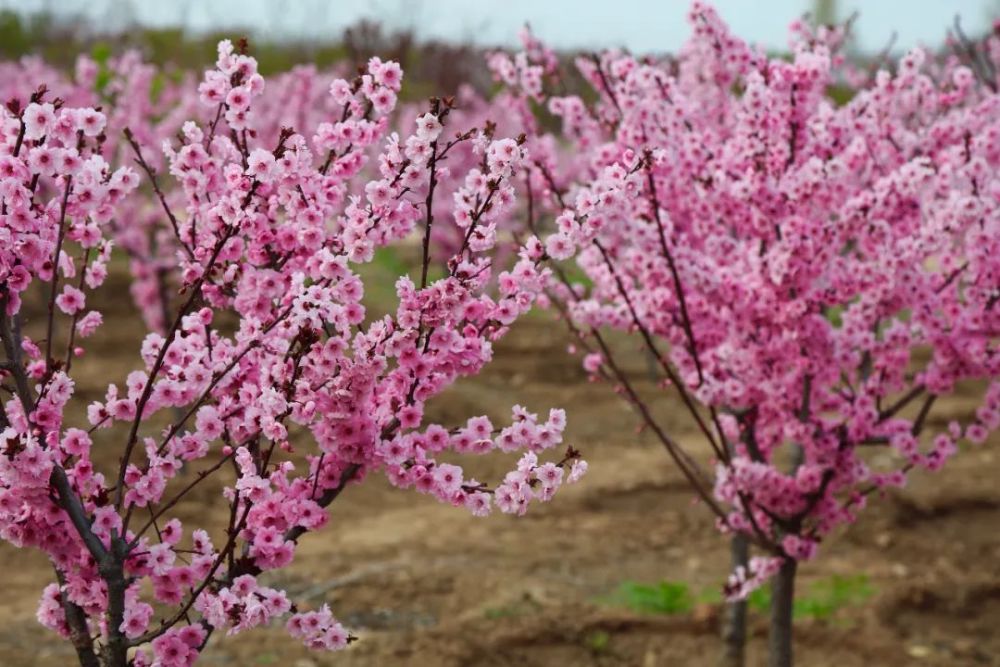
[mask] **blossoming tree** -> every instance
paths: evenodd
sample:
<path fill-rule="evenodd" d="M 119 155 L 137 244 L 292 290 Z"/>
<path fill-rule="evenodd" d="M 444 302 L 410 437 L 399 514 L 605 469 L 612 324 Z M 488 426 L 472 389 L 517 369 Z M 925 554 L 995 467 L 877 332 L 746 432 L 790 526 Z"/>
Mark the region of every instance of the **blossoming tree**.
<path fill-rule="evenodd" d="M 895 73 L 879 70 L 844 104 L 826 95 L 847 67 L 838 51 L 844 31 L 795 25 L 791 59 L 769 58 L 732 34 L 711 7 L 696 2 L 689 13 L 695 35 L 673 60 L 642 59 L 614 51 L 576 61 L 597 102 L 577 96 L 546 95 L 549 110 L 563 120 L 562 138 L 572 146 L 563 164 L 531 164 L 547 183 L 534 207 L 553 211 L 555 231 L 545 239 L 546 256 L 555 262 L 575 256 L 589 283 L 574 282 L 556 266 L 548 292 L 587 352 L 583 364 L 596 379 L 605 379 L 635 407 L 725 533 L 745 536 L 761 554 L 733 574 L 726 591 L 736 599 L 773 577 L 770 665 L 791 665 L 791 612 L 796 570 L 833 531 L 854 521 L 871 497 L 903 483 L 913 469 L 938 470 L 955 451 L 961 438 L 980 444 L 1000 423 L 1000 231 L 998 163 L 1000 159 L 1000 103 L 994 83 L 953 57 L 930 64 L 919 49 L 898 60 Z M 609 329 L 632 333 L 654 361 L 662 383 L 686 408 L 711 454 L 703 458 L 665 429 L 627 372 Z M 530 95 L 540 95 L 547 75 L 557 75 L 543 49 L 530 40 L 525 54 L 493 63 L 500 79 Z M 982 405 L 972 419 L 927 433 L 935 401 L 966 380 L 988 381 Z M 892 464 L 875 464 L 870 454 L 876 447 L 889 451 Z"/>
<path fill-rule="evenodd" d="M 37 618 L 72 643 L 82 666 L 191 665 L 217 629 L 233 634 L 285 617 L 288 631 L 314 649 L 342 649 L 352 638 L 327 609 L 298 610 L 283 591 L 268 585 L 267 572 L 290 564 L 299 538 L 329 522 L 326 509 L 348 485 L 380 471 L 394 483 L 484 516 L 495 507 L 521 515 L 532 500 L 549 500 L 564 480 L 575 481 L 587 468 L 572 448 L 552 462 L 540 463 L 538 453 L 559 445 L 566 418 L 556 409 L 545 419 L 517 406 L 510 425 L 497 429 L 483 416 L 453 428 L 425 422 L 424 404 L 459 378 L 478 373 L 492 356 L 492 343 L 533 304 L 548 276 L 537 241 L 522 249 L 507 271 L 493 264 L 497 220 L 514 206 L 512 181 L 525 160 L 523 140 L 494 138 L 488 127 L 449 133 L 450 100 L 433 100 L 408 137 L 390 131 L 389 119 L 403 75 L 397 64 L 373 59 L 355 80 L 334 79 L 329 91 L 338 114 L 303 133 L 286 127 L 270 138 L 255 129 L 254 102 L 265 88 L 254 59 L 222 41 L 216 69 L 207 72 L 198 92 L 213 119 L 205 124 L 189 122 L 163 148 L 170 183 L 151 165 L 150 148 L 127 129 L 124 138 L 149 183 L 150 201 L 170 223 L 179 296 L 175 310 L 143 340 L 136 370 L 87 407 L 87 423 L 71 423 L 74 360 L 98 326 L 117 326 L 87 304 L 107 277 L 113 222 L 125 198 L 139 198 L 140 175 L 128 166 L 113 171 L 102 156 L 106 116 L 96 109 L 72 107 L 38 89 L 25 105 L 10 103 L 0 114 L 0 334 L 5 355 L 0 375 L 9 394 L 0 416 L 0 536 L 15 546 L 39 550 L 52 561 L 56 580 L 44 591 Z M 415 232 L 424 239 L 420 276 L 398 279 L 396 312 L 376 320 L 365 315 L 363 283 L 354 267 L 372 259 L 375 250 Z M 441 459 L 447 453 L 477 454 L 527 450 L 505 478 L 492 485 L 465 477 L 461 468 Z M 230 509 L 223 524 L 182 523 L 175 513 L 193 490 L 213 482 Z M 435 212 L 435 189 L 448 155 L 461 146 L 479 157 L 463 174 L 448 219 Z M 429 240 L 433 226 L 454 226 L 462 232 L 442 278 L 429 279 Z M 21 298 L 32 289 L 45 294 L 41 336 L 30 337 L 22 326 L 29 313 Z M 91 454 L 96 446 L 118 451 L 118 464 L 104 470 Z"/>

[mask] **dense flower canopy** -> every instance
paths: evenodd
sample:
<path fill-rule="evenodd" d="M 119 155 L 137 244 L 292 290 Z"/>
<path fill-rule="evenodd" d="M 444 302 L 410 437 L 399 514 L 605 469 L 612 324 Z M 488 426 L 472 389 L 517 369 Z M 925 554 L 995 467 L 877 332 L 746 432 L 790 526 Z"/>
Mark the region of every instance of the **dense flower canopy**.
<path fill-rule="evenodd" d="M 548 182 L 545 202 L 554 210 L 556 231 L 544 240 L 550 259 L 572 258 L 590 281 L 588 287 L 553 274 L 551 292 L 590 351 L 583 363 L 590 373 L 609 378 L 634 403 L 643 404 L 599 331 L 608 328 L 633 332 L 655 359 L 665 383 L 678 391 L 714 452 L 715 474 L 708 475 L 670 435 L 659 431 L 664 444 L 717 515 L 721 529 L 746 533 L 772 556 L 755 562 L 754 584 L 769 576 L 784 558 L 808 559 L 831 529 L 853 521 L 873 491 L 902 484 L 911 468 L 938 469 L 955 452 L 962 437 L 979 444 L 1000 425 L 1000 259 L 1000 179 L 1000 101 L 993 81 L 980 79 L 956 57 L 932 63 L 920 49 L 903 56 L 894 73 L 880 69 L 844 103 L 837 103 L 827 92 L 861 76 L 839 53 L 845 30 L 795 26 L 789 59 L 770 58 L 733 35 L 712 9 L 697 2 L 689 12 L 694 35 L 676 59 L 660 62 L 614 52 L 576 61 L 599 100 L 542 94 L 540 79 L 552 64 L 530 35 L 517 64 L 497 64 L 498 77 L 547 102 L 575 151 L 564 171 L 538 164 Z M 966 379 L 993 380 L 975 419 L 920 439 L 935 400 Z M 890 466 L 871 464 L 871 448 L 888 447 L 895 455 Z"/>
<path fill-rule="evenodd" d="M 727 534 L 747 535 L 761 555 L 731 578 L 728 593 L 740 598 L 784 565 L 814 556 L 823 540 L 914 469 L 938 470 L 965 440 L 980 444 L 1000 426 L 1000 101 L 996 92 L 1000 37 L 940 59 L 920 50 L 861 69 L 842 55 L 848 28 L 794 25 L 788 58 L 771 57 L 735 36 L 712 9 L 696 1 L 689 15 L 694 35 L 674 57 L 638 57 L 617 50 L 577 57 L 575 79 L 558 56 L 525 31 L 523 52 L 487 58 L 501 90 L 490 99 L 464 88 L 456 97 L 404 105 L 399 64 L 373 57 L 355 76 L 303 66 L 265 81 L 244 45 L 221 41 L 214 69 L 157 83 L 157 70 L 130 52 L 100 65 L 82 56 L 71 78 L 32 59 L 0 69 L 0 339 L 3 343 L 0 478 L 0 538 L 46 554 L 57 578 L 43 593 L 37 619 L 72 642 L 82 665 L 190 665 L 216 630 L 233 634 L 282 618 L 289 633 L 315 649 L 340 649 L 354 639 L 327 607 L 300 610 L 267 572 L 290 565 L 301 537 L 330 523 L 328 507 L 346 487 L 373 474 L 481 517 L 496 509 L 519 516 L 588 469 L 574 448 L 544 459 L 562 440 L 567 415 L 513 406 L 510 423 L 495 426 L 485 415 L 448 425 L 425 419 L 426 403 L 491 362 L 494 343 L 537 302 L 556 308 L 578 340 L 584 368 L 631 402 Z M 74 364 L 100 327 L 133 326 L 95 308 L 117 251 L 127 257 L 131 293 L 146 327 L 132 373 L 108 381 L 102 396 L 85 406 L 75 393 Z M 706 456 L 666 431 L 618 357 L 621 339 L 640 344 L 654 365 L 662 395 L 686 407 L 704 440 Z M 395 246 L 408 247 L 422 260 L 399 276 L 387 315 L 369 309 L 364 266 Z M 934 423 L 935 401 L 968 380 L 987 387 L 974 419 Z M 213 484 L 228 506 L 228 522 L 181 521 L 178 510 L 195 488 Z M 453 461 L 494 451 L 521 454 L 504 478 L 479 482 Z"/>
<path fill-rule="evenodd" d="M 106 116 L 93 108 L 72 108 L 40 89 L 23 109 L 13 104 L 3 112 L 2 334 L 7 366 L 18 392 L 4 404 L 0 480 L 0 535 L 19 546 L 41 548 L 55 564 L 60 579 L 45 591 L 38 620 L 72 639 L 83 662 L 97 652 L 106 664 L 121 664 L 130 646 L 153 648 L 135 656 L 133 664 L 191 664 L 215 628 L 236 633 L 294 612 L 292 600 L 257 576 L 291 562 L 299 536 L 328 522 L 326 508 L 349 482 L 382 470 L 396 487 L 411 488 L 483 516 L 492 509 L 523 515 L 530 500 L 549 500 L 565 479 L 573 481 L 587 469 L 572 448 L 559 460 L 542 464 L 537 454 L 560 444 L 566 416 L 555 408 L 544 418 L 517 406 L 510 425 L 496 429 L 485 416 L 451 429 L 424 421 L 424 403 L 462 377 L 478 373 L 492 357 L 492 343 L 532 305 L 547 276 L 538 256 L 523 249 L 506 270 L 493 265 L 497 223 L 514 205 L 512 181 L 524 158 L 523 140 L 494 137 L 492 126 L 446 133 L 453 102 L 435 99 L 404 138 L 388 128 L 403 74 L 397 64 L 373 59 L 357 79 L 332 79 L 328 93 L 337 112 L 305 135 L 289 128 L 258 132 L 255 102 L 266 88 L 253 58 L 222 42 L 216 69 L 207 72 L 197 94 L 213 120 L 183 123 L 178 137 L 162 141 L 170 184 L 158 176 L 135 132 L 125 127 L 122 144 L 150 180 L 161 224 L 159 257 L 131 253 L 140 278 L 169 270 L 181 295 L 176 313 L 161 302 L 163 317 L 142 342 L 139 368 L 86 408 L 88 424 L 66 424 L 65 414 L 73 396 L 72 361 L 104 319 L 87 305 L 88 294 L 103 284 L 115 234 L 129 238 L 119 207 L 141 181 L 131 166 L 112 171 L 103 156 Z M 441 278 L 430 280 L 428 241 L 419 280 L 399 277 L 395 313 L 370 318 L 363 304 L 364 284 L 354 267 L 372 260 L 375 250 L 417 232 L 429 237 L 434 222 L 461 230 Z M 232 511 L 229 526 L 184 526 L 172 511 L 194 486 L 215 473 L 233 475 L 222 491 Z M 288 630 L 314 648 L 341 649 L 351 637 L 326 609 L 291 614 Z M 440 458 L 447 453 L 480 454 L 526 450 L 515 468 L 494 486 L 467 477 L 461 468 Z M 50 295 L 47 335 L 37 342 L 21 332 L 22 294 L 38 281 Z M 450 172 L 453 201 L 446 215 L 433 209 L 434 192 L 452 150 L 464 152 L 463 173 Z M 121 443 L 120 467 L 102 471 L 90 457 L 93 445 Z M 291 441 L 308 431 L 316 445 L 295 459 Z M 52 345 L 62 324 L 68 328 L 66 352 Z M 159 432 L 146 425 L 161 412 L 169 424 Z"/>

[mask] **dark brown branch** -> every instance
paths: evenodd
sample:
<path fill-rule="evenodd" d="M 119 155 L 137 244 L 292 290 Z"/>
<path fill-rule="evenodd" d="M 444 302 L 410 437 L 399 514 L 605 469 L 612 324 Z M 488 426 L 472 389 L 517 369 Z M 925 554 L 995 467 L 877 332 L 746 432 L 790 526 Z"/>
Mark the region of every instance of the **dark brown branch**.
<path fill-rule="evenodd" d="M 115 507 L 120 510 L 124 499 L 124 477 L 135 445 L 138 437 L 138 430 L 141 423 L 144 409 L 150 398 L 155 380 L 163 364 L 167 352 L 181 324 L 182 319 L 192 307 L 200 292 L 200 288 L 212 270 L 215 261 L 232 232 L 219 239 L 201 275 L 190 288 L 190 294 L 188 299 L 178 312 L 173 324 L 164 339 L 156 359 L 153 364 L 139 400 L 136 405 L 136 413 L 131 425 L 125 450 L 120 464 L 117 482 Z"/>
<path fill-rule="evenodd" d="M 100 667 L 90 634 L 87 622 L 87 616 L 81 607 L 69 600 L 65 590 L 65 577 L 58 567 L 53 567 L 60 587 L 60 601 L 69 630 L 70 640 L 74 647 L 81 667 Z"/>
<path fill-rule="evenodd" d="M 156 520 L 173 507 L 190 491 L 207 477 L 223 466 L 233 456 L 233 452 L 224 456 L 210 468 L 202 471 L 172 498 L 167 502 L 161 506 L 154 512 L 152 510 L 149 520 L 135 534 L 135 536 L 129 546 L 133 549 L 138 543 L 138 541 L 142 536 L 151 526 L 155 525 Z"/>
<path fill-rule="evenodd" d="M 599 56 L 595 54 L 592 54 L 591 58 L 594 64 L 600 80 L 603 90 L 608 96 L 618 113 L 620 118 L 623 116 L 622 109 L 606 75 L 601 64 Z"/>
<path fill-rule="evenodd" d="M 60 206 L 57 241 L 54 253 L 50 294 L 48 305 L 48 313 L 46 343 L 46 355 L 45 359 L 47 368 L 51 369 L 53 360 L 51 354 L 54 324 L 55 304 L 58 288 L 59 260 L 65 233 L 65 216 L 68 203 L 68 199 L 72 189 L 72 176 L 67 176 L 66 185 Z"/>
<path fill-rule="evenodd" d="M 659 211 L 658 196 L 650 164 L 651 156 L 647 156 L 647 181 L 650 192 L 650 203 L 655 221 L 657 225 L 661 251 L 668 263 L 678 300 L 684 332 L 688 342 L 689 350 L 695 364 L 700 384 L 704 382 L 704 375 L 697 348 L 692 323 L 687 306 L 685 293 L 675 261 L 667 243 L 664 228 Z"/>
<path fill-rule="evenodd" d="M 127 126 L 124 130 L 124 136 L 132 148 L 136 156 L 135 161 L 142 169 L 146 174 L 160 202 L 162 207 L 170 222 L 178 242 L 191 260 L 195 258 L 191 249 L 184 241 L 181 237 L 178 220 L 167 203 L 166 198 L 157 181 L 155 171 L 146 161 L 142 155 L 141 148 L 130 129 Z"/>
<path fill-rule="evenodd" d="M 599 241 L 594 240 L 594 244 L 600 252 L 615 281 L 619 293 L 625 302 L 633 321 L 649 351 L 654 356 L 679 392 L 683 402 L 710 444 L 713 450 L 720 460 L 724 461 L 728 460 L 728 453 L 721 449 L 711 432 L 699 413 L 693 400 L 688 393 L 682 380 L 665 360 L 655 345 L 652 336 L 640 319 L 626 288 L 607 252 Z M 719 431 L 721 438 L 721 427 Z"/>
<path fill-rule="evenodd" d="M 924 393 L 925 389 L 924 385 L 917 385 L 905 394 L 890 406 L 880 412 L 878 420 L 879 424 L 891 418 Z"/>
<path fill-rule="evenodd" d="M 424 289 L 427 285 L 428 273 L 430 261 L 430 244 L 433 221 L 433 203 L 434 195 L 437 184 L 437 157 L 438 144 L 436 140 L 432 144 L 432 154 L 429 161 L 430 177 L 427 195 L 425 201 L 425 226 L 422 244 L 422 256 L 420 289 Z"/>
<path fill-rule="evenodd" d="M 359 464 L 349 464 L 344 470 L 337 486 L 327 489 L 320 497 L 314 500 L 322 507 L 327 507 L 340 495 L 350 480 L 357 474 L 361 467 Z M 307 529 L 301 526 L 296 526 L 286 531 L 284 535 L 285 540 L 297 541 L 303 534 L 307 532 Z M 317 467 L 317 476 L 320 473 Z"/>
<path fill-rule="evenodd" d="M 707 482 L 705 474 L 698 469 L 697 465 L 679 445 L 665 433 L 650 412 L 645 403 L 634 389 L 625 374 L 616 363 L 611 351 L 598 331 L 592 329 L 592 334 L 603 352 L 604 360 L 628 396 L 632 404 L 648 427 L 652 430 L 687 480 L 698 494 L 719 518 L 725 520 L 726 514 L 711 495 L 706 488 Z"/>

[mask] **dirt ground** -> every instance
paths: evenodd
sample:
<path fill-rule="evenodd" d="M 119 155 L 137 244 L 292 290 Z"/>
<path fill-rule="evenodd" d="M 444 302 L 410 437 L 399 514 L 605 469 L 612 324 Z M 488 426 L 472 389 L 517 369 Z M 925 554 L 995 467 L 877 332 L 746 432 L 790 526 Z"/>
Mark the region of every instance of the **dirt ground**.
<path fill-rule="evenodd" d="M 312 654 L 275 627 L 214 639 L 200 664 L 367 667 L 396 665 L 437 667 L 498 666 L 540 667 L 633 665 L 639 667 L 714 665 L 718 650 L 718 608 L 702 604 L 689 614 L 662 616 L 637 613 L 607 600 L 623 581 L 685 581 L 695 590 L 718 588 L 727 573 L 728 547 L 653 439 L 636 432 L 636 417 L 606 386 L 590 384 L 565 351 L 567 341 L 559 325 L 542 314 L 520 324 L 500 346 L 487 374 L 460 384 L 428 407 L 432 417 L 451 424 L 481 412 L 502 421 L 514 402 L 539 411 L 562 405 L 569 414 L 568 442 L 584 452 L 591 465 L 589 476 L 548 504 L 533 506 L 526 517 L 476 518 L 412 492 L 399 492 L 377 477 L 345 492 L 332 508 L 331 524 L 320 533 L 303 538 L 293 566 L 271 581 L 285 585 L 302 607 L 327 603 L 360 640 L 343 653 Z M 1000 665 L 1000 492 L 996 440 L 980 448 L 967 448 L 940 474 L 915 473 L 907 489 L 873 503 L 860 522 L 824 545 L 818 559 L 801 567 L 802 587 L 836 574 L 866 574 L 876 594 L 827 621 L 805 619 L 796 626 L 798 664 L 807 667 Z M 39 626 L 34 617 L 40 589 L 52 579 L 51 566 L 36 552 L 19 552 L 4 544 L 0 549 L 0 665 L 49 667 L 74 664 L 70 646 Z M 95 379 L 106 372 L 119 379 L 134 367 L 137 331 L 106 331 L 81 363 L 80 394 L 90 400 L 102 394 Z M 208 488 L 180 510 L 182 517 L 224 515 L 222 501 Z M 975 408 L 975 387 L 965 395 L 937 404 L 936 426 Z M 764 664 L 765 619 L 757 613 L 752 617 L 749 665 Z M 660 401 L 665 423 L 684 440 L 695 436 L 671 401 Z M 477 477 L 494 479 L 513 464 L 509 456 L 478 460 Z M 117 452 L 109 441 L 107 452 L 94 455 L 112 462 Z M 641 358 L 632 365 L 638 378 L 644 374 Z"/>

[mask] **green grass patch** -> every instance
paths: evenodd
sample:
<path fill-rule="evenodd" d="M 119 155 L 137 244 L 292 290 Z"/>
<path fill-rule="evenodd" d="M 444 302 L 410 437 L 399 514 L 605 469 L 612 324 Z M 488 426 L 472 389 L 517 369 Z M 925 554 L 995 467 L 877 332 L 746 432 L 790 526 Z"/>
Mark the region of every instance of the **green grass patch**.
<path fill-rule="evenodd" d="M 623 582 L 607 602 L 642 613 L 664 615 L 689 614 L 698 603 L 722 604 L 722 597 L 718 590 L 712 589 L 696 594 L 689 585 L 683 582 L 665 580 L 654 584 Z M 815 581 L 801 589 L 793 604 L 793 613 L 796 618 L 809 618 L 828 621 L 843 609 L 862 605 L 875 594 L 876 590 L 866 575 L 838 575 Z M 748 608 L 753 612 L 763 614 L 769 610 L 771 602 L 771 591 L 768 585 L 751 592 L 747 599 Z"/>

